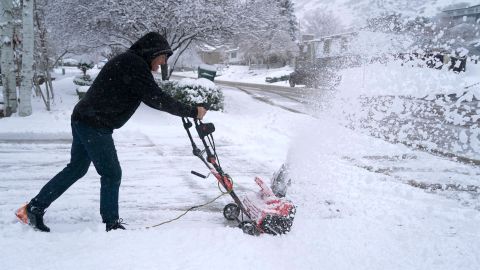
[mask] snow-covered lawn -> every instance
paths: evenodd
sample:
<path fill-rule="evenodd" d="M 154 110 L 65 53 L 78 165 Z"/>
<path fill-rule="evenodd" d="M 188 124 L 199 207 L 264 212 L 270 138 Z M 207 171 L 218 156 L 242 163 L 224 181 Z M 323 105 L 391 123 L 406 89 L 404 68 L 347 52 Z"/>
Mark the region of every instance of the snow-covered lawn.
<path fill-rule="evenodd" d="M 293 72 L 294 68 L 287 66 L 281 68 L 261 69 L 251 69 L 247 66 L 237 65 L 231 65 L 227 67 L 225 66 L 217 70 L 217 75 L 214 79 L 220 81 L 239 82 L 261 84 L 272 85 L 289 86 L 288 81 L 283 81 L 272 83 L 265 82 L 267 77 L 274 78 L 279 78 L 283 76 L 288 75 Z M 173 75 L 197 78 L 199 73 L 195 70 L 194 71 L 174 72 Z"/>
<path fill-rule="evenodd" d="M 152 229 L 143 228 L 175 217 L 191 206 L 203 203 L 217 196 L 219 191 L 212 176 L 205 181 L 190 174 L 190 170 L 206 173 L 201 162 L 191 155 L 191 147 L 179 118 L 142 106 L 127 124 L 114 135 L 124 175 L 120 192 L 120 215 L 128 224 L 127 231 L 105 232 L 99 213 L 99 178 L 93 168 L 48 209 L 45 219 L 53 232 L 42 234 L 16 222 L 14 215 L 16 208 L 36 194 L 42 186 L 69 161 L 70 115 L 77 98 L 71 75 L 55 80 L 56 103 L 52 112 L 45 112 L 40 101 L 35 99 L 33 115 L 25 118 L 13 117 L 0 119 L 0 269 L 276 269 L 480 269 L 480 207 L 478 192 L 421 189 L 412 185 L 410 179 L 431 184 L 455 183 L 464 186 L 479 185 L 480 168 L 458 163 L 360 134 L 344 127 L 331 113 L 319 114 L 315 118 L 291 112 L 259 101 L 244 93 L 231 88 L 224 88 L 225 112 L 209 112 L 205 120 L 216 124 L 215 140 L 222 167 L 233 177 L 238 194 L 257 191 L 252 178 L 257 175 L 267 179 L 286 160 L 291 166 L 292 185 L 286 195 L 299 206 L 293 228 L 289 234 L 277 237 L 266 235 L 255 237 L 244 234 L 222 217 L 222 207 L 231 200 L 226 197 L 204 208 L 191 212 L 180 220 Z"/>

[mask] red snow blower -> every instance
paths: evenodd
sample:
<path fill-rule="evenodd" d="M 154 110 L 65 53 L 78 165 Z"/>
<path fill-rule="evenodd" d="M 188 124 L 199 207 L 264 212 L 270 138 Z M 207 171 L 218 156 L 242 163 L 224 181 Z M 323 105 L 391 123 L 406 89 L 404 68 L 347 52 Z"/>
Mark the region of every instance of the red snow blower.
<path fill-rule="evenodd" d="M 262 233 L 277 235 L 289 232 L 293 223 L 296 209 L 292 202 L 284 198 L 285 194 L 285 165 L 277 172 L 272 180 L 272 184 L 273 190 L 265 184 L 263 180 L 258 177 L 255 178 L 255 182 L 260 186 L 260 192 L 241 197 L 237 196 L 233 189 L 233 182 L 231 177 L 221 168 L 217 153 L 216 154 L 215 144 L 212 133 L 216 130 L 212 123 L 204 123 L 197 119 L 194 120 L 195 127 L 205 149 L 201 150 L 197 147 L 189 130 L 193 125 L 188 118 L 181 118 L 192 145 L 194 155 L 200 158 L 217 180 L 218 182 L 232 198 L 234 202 L 226 205 L 223 210 L 223 214 L 226 219 L 232 221 L 236 221 L 243 232 L 252 235 L 258 235 Z M 208 177 L 191 170 L 192 174 L 202 178 Z"/>

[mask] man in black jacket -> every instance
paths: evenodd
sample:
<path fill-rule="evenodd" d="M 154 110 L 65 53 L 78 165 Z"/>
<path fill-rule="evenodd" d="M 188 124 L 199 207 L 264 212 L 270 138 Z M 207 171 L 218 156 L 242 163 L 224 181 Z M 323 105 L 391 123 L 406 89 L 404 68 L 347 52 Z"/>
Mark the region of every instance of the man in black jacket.
<path fill-rule="evenodd" d="M 184 105 L 162 91 L 156 83 L 151 72 L 157 71 L 160 65 L 165 64 L 172 51 L 167 41 L 159 33 L 151 32 L 141 38 L 131 46 L 129 50 L 115 57 L 106 63 L 83 98 L 75 107 L 72 114 L 71 121 L 73 140 L 71 150 L 71 161 L 63 170 L 50 180 L 30 202 L 17 210 L 17 217 L 23 222 L 29 224 L 38 230 L 47 232 L 51 230 L 43 223 L 43 217 L 46 208 L 70 187 L 75 182 L 86 174 L 91 162 L 101 177 L 100 212 L 107 231 L 119 229 L 125 229 L 119 216 L 118 209 L 118 196 L 122 173 L 112 136 L 113 130 L 122 127 L 133 114 L 142 102 L 151 107 L 178 116 L 202 119 L 206 112 L 205 107 L 191 107 Z"/>

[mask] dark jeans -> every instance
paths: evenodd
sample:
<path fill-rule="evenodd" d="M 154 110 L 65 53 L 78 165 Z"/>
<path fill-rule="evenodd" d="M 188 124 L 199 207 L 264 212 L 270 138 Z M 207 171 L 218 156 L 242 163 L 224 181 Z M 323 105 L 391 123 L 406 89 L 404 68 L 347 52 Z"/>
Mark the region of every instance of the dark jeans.
<path fill-rule="evenodd" d="M 118 205 L 119 189 L 121 181 L 121 170 L 112 136 L 112 129 L 94 128 L 77 121 L 72 121 L 71 125 L 73 138 L 70 163 L 59 173 L 54 177 L 41 189 L 39 193 L 30 203 L 35 206 L 42 208 L 46 208 L 66 191 L 73 184 L 87 173 L 90 164 L 92 161 L 97 172 L 101 177 L 100 204 L 100 212 L 104 223 L 109 223 L 115 221 L 119 218 L 118 209 Z"/>

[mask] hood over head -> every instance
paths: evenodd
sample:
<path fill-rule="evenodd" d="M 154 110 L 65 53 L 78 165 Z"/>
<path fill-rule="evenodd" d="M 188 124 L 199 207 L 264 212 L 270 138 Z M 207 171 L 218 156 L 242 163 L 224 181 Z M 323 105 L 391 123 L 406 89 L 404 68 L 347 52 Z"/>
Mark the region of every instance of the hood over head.
<path fill-rule="evenodd" d="M 173 53 L 167 41 L 163 36 L 156 32 L 149 32 L 133 44 L 130 48 L 131 51 L 140 56 L 150 65 L 153 59 L 159 55 L 164 54 L 170 57 Z"/>

